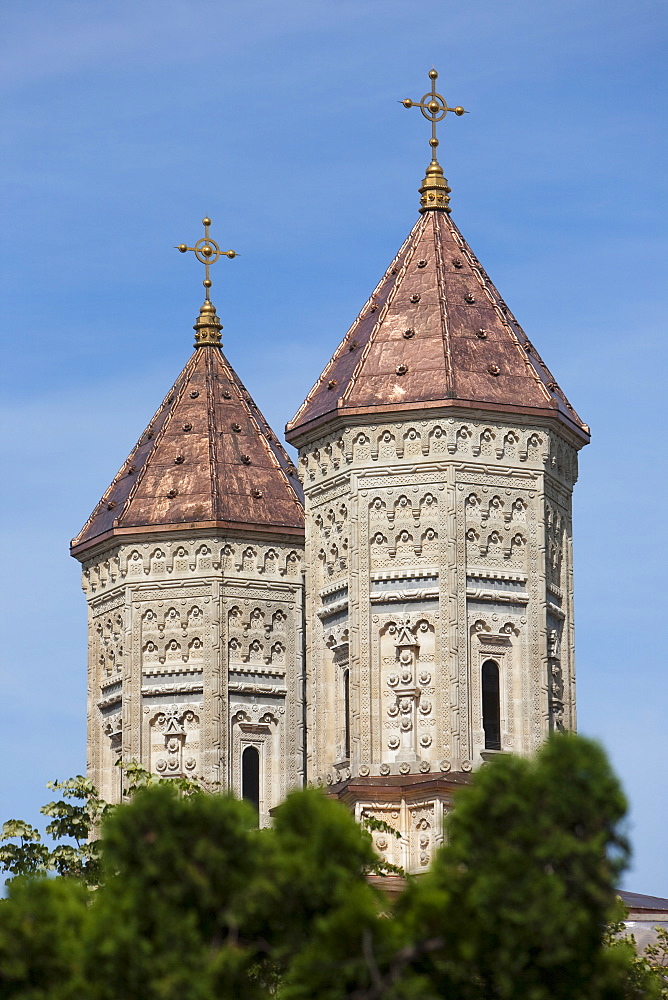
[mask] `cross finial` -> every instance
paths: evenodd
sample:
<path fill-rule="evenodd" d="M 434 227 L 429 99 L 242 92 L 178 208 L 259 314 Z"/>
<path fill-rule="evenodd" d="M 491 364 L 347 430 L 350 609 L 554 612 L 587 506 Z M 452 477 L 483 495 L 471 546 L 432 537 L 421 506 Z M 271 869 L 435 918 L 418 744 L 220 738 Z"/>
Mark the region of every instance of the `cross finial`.
<path fill-rule="evenodd" d="M 175 248 L 184 253 L 192 250 L 199 261 L 205 264 L 205 278 L 203 282 L 205 289 L 205 297 L 209 301 L 211 284 L 210 275 L 210 265 L 218 260 L 222 256 L 226 256 L 231 259 L 237 256 L 236 252 L 232 250 L 226 251 L 221 251 L 217 243 L 210 238 L 209 231 L 211 224 L 210 218 L 206 217 L 201 220 L 205 230 L 205 236 L 196 242 L 195 247 L 190 247 L 183 243 Z"/>
<path fill-rule="evenodd" d="M 424 117 L 431 121 L 432 133 L 429 142 L 432 149 L 432 157 L 422 186 L 419 190 L 421 194 L 421 213 L 430 209 L 440 209 L 450 213 L 449 196 L 450 190 L 436 155 L 436 149 L 439 144 L 436 132 L 437 123 L 445 118 L 449 111 L 460 117 L 467 112 L 460 106 L 450 108 L 444 98 L 436 90 L 437 71 L 433 68 L 429 72 L 431 83 L 431 90 L 425 94 L 418 103 L 407 98 L 401 102 L 405 108 L 419 107 Z"/>
<path fill-rule="evenodd" d="M 194 327 L 196 334 L 195 347 L 207 343 L 220 344 L 221 340 L 220 332 L 222 325 L 210 300 L 210 290 L 212 283 L 210 277 L 210 265 L 218 260 L 222 255 L 232 259 L 238 255 L 234 250 L 222 251 L 216 242 L 210 238 L 209 231 L 211 224 L 210 218 L 206 217 L 202 220 L 205 232 L 204 237 L 197 241 L 192 248 L 183 243 L 175 248 L 182 252 L 193 251 L 198 260 L 205 265 L 205 276 L 203 283 L 205 290 L 205 301 L 200 310 L 200 315 Z"/>

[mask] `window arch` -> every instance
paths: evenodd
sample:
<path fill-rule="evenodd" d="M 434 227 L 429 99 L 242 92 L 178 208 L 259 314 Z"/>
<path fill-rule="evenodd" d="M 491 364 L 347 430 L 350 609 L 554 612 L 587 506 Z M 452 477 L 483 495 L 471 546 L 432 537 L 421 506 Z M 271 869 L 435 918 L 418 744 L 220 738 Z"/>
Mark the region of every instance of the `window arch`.
<path fill-rule="evenodd" d="M 260 759 L 258 749 L 254 746 L 248 746 L 243 750 L 242 757 L 242 798 L 252 806 L 259 822 L 260 792 Z"/>
<path fill-rule="evenodd" d="M 500 715 L 500 695 L 499 666 L 494 660 L 488 659 L 482 665 L 482 711 L 485 749 L 496 750 L 501 750 Z"/>

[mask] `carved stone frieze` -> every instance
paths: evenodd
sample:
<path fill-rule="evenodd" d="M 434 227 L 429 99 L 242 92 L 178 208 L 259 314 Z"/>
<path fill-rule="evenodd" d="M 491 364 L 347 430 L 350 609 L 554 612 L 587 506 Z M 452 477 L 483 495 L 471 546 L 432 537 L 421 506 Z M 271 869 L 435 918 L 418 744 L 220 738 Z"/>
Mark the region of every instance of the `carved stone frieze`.
<path fill-rule="evenodd" d="M 381 424 L 366 428 L 346 428 L 342 434 L 335 432 L 319 438 L 301 448 L 300 461 L 302 479 L 305 489 L 323 482 L 350 466 L 385 466 L 399 463 L 406 464 L 451 456 L 477 458 L 507 466 L 535 466 L 571 489 L 577 477 L 577 450 L 553 429 L 528 425 L 490 424 L 489 420 L 467 419 L 463 421 L 448 417 L 393 424 Z"/>
<path fill-rule="evenodd" d="M 135 545 L 118 545 L 103 557 L 83 561 L 82 586 L 90 597 L 103 594 L 128 583 L 138 583 L 144 580 L 167 582 L 177 581 L 177 588 L 185 587 L 188 581 L 223 571 L 226 575 L 242 577 L 250 575 L 268 579 L 299 579 L 304 551 L 296 545 L 245 543 L 238 538 L 230 541 L 193 539 L 186 542 L 178 537 L 158 543 L 143 542 Z"/>

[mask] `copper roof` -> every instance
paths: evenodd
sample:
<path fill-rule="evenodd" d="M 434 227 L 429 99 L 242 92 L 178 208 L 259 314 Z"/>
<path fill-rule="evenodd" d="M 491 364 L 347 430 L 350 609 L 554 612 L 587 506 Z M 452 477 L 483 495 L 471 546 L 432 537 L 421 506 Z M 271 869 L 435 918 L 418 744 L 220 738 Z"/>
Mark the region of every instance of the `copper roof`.
<path fill-rule="evenodd" d="M 533 345 L 529 341 L 447 212 L 433 210 L 424 212 L 293 420 L 287 425 L 286 436 L 292 444 L 338 415 L 375 414 L 448 406 L 515 412 L 559 419 L 583 444 L 589 440 L 589 428 L 581 421 Z"/>
<path fill-rule="evenodd" d="M 208 343 L 196 349 L 144 433 L 72 545 L 72 554 L 77 555 L 111 535 L 135 533 L 147 528 L 192 529 L 202 526 L 295 535 L 303 533 L 303 494 L 293 464 L 219 347 Z"/>

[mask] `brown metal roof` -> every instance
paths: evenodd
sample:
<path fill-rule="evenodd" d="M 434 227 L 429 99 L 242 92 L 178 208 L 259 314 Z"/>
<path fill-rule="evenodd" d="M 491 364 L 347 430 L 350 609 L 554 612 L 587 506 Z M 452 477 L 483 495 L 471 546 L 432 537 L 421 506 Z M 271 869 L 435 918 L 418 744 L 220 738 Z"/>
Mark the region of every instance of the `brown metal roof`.
<path fill-rule="evenodd" d="M 643 910 L 651 912 L 657 912 L 668 913 L 668 899 L 663 897 L 658 897 L 635 893 L 630 891 L 618 890 L 618 894 L 629 909 L 635 911 L 639 911 Z"/>
<path fill-rule="evenodd" d="M 208 344 L 198 346 L 127 460 L 72 544 L 72 553 L 76 556 L 110 535 L 134 533 L 146 528 L 189 529 L 202 526 L 297 535 L 304 532 L 303 495 L 293 464 L 218 346 Z"/>
<path fill-rule="evenodd" d="M 295 417 L 287 426 L 286 435 L 291 444 L 338 415 L 372 414 L 448 406 L 463 406 L 547 416 L 560 420 L 585 444 L 589 439 L 589 428 L 579 418 L 447 213 L 433 209 L 422 215 Z"/>

